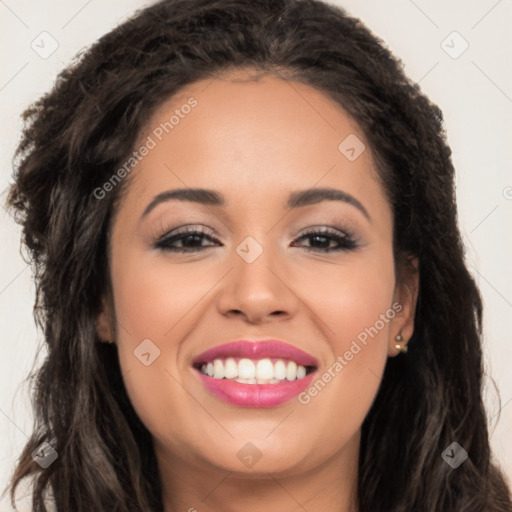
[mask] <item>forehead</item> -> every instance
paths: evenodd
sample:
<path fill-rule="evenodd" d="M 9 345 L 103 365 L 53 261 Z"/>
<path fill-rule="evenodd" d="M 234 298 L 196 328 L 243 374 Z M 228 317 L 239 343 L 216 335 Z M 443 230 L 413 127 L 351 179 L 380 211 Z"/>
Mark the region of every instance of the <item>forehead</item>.
<path fill-rule="evenodd" d="M 370 149 L 359 126 L 339 104 L 322 92 L 308 85 L 274 76 L 255 76 L 254 71 L 236 70 L 217 77 L 192 83 L 157 108 L 142 133 L 137 146 L 141 146 L 150 142 L 151 150 L 135 165 L 132 195 L 147 198 L 169 188 L 201 187 L 225 191 L 228 207 L 231 199 L 243 197 L 244 204 L 261 201 L 262 197 L 272 200 L 284 188 L 288 191 L 317 185 L 328 187 L 344 185 L 356 194 L 373 187 L 376 193 L 382 193 Z M 360 155 L 355 160 L 346 153 L 347 139 Z"/>

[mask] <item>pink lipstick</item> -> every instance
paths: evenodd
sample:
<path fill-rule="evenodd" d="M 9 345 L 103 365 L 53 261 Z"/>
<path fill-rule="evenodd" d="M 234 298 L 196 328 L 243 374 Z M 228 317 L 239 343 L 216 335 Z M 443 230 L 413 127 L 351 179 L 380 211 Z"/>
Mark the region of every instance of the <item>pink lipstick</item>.
<path fill-rule="evenodd" d="M 222 400 L 233 405 L 245 407 L 273 407 L 289 401 L 308 387 L 318 366 L 317 360 L 309 354 L 287 343 L 277 340 L 252 341 L 241 340 L 214 347 L 195 357 L 192 362 L 199 378 L 209 392 Z"/>

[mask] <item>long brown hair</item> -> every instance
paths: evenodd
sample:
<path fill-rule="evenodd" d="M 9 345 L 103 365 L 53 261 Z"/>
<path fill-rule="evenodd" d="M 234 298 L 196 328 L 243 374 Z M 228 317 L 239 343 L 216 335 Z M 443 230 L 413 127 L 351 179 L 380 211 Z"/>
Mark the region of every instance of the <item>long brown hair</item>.
<path fill-rule="evenodd" d="M 109 225 L 127 180 L 100 201 L 94 193 L 129 156 L 145 123 L 157 107 L 187 84 L 216 75 L 229 68 L 247 66 L 313 86 L 340 103 L 361 126 L 377 158 L 379 170 L 394 213 L 394 250 L 397 263 L 408 253 L 419 258 L 420 284 L 414 331 L 407 355 L 389 359 L 377 397 L 363 424 L 358 483 L 360 512 L 511 512 L 510 492 L 491 458 L 485 412 L 482 399 L 481 297 L 465 265 L 463 246 L 457 224 L 453 164 L 445 138 L 441 111 L 404 74 L 400 63 L 362 23 L 339 8 L 314 0 L 164 0 L 143 10 L 101 38 L 58 77 L 54 88 L 23 113 L 26 121 L 8 201 L 23 227 L 23 240 L 36 273 L 36 320 L 43 331 L 49 354 L 38 372 L 33 398 L 37 425 L 19 460 L 11 484 L 11 500 L 22 478 L 33 476 L 33 511 L 45 511 L 44 494 L 51 489 L 58 511 L 162 511 L 161 488 L 150 434 L 140 421 L 126 394 L 114 344 L 99 343 L 94 322 L 104 296 L 109 293 L 108 253 Z M 30 455 L 45 440 L 58 452 L 58 461 L 41 470 Z M 461 466 L 453 470 L 440 455 L 454 441 L 470 454 Z"/>

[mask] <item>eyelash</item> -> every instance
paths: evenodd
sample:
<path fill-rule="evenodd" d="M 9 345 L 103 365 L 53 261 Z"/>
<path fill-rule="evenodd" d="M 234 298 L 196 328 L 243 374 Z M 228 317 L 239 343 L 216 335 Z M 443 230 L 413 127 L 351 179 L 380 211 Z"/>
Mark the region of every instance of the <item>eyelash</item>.
<path fill-rule="evenodd" d="M 322 238 L 336 241 L 339 247 L 324 248 L 304 247 L 307 252 L 315 252 L 328 253 L 338 251 L 349 251 L 357 248 L 358 244 L 352 235 L 327 228 L 313 229 L 301 235 L 297 240 L 301 240 L 305 238 L 321 237 Z M 189 248 L 179 247 L 171 247 L 171 244 L 177 241 L 182 241 L 189 237 L 196 236 L 200 236 L 202 241 L 205 237 L 215 241 L 215 239 L 210 232 L 202 227 L 200 229 L 187 227 L 171 235 L 167 233 L 163 236 L 154 244 L 154 248 L 170 252 L 192 253 L 200 251 L 210 246 L 205 246 Z"/>

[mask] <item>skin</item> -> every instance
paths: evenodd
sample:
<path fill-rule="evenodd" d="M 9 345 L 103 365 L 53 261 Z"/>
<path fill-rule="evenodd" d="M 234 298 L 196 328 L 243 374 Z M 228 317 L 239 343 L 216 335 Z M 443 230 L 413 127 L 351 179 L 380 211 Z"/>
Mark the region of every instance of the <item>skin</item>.
<path fill-rule="evenodd" d="M 137 164 L 111 228 L 110 253 L 113 300 L 98 317 L 97 329 L 101 340 L 117 342 L 126 390 L 140 418 L 152 434 L 162 481 L 166 511 L 236 511 L 242 503 L 245 512 L 267 510 L 356 511 L 355 496 L 361 425 L 377 393 L 387 358 L 397 355 L 394 338 L 400 332 L 405 343 L 412 336 L 418 272 L 395 276 L 392 246 L 393 214 L 376 172 L 369 146 L 358 126 L 337 103 L 311 87 L 269 76 L 249 81 L 254 74 L 248 69 L 224 73 L 220 78 L 193 83 L 157 109 L 140 139 L 141 143 L 193 95 L 199 104 Z M 397 302 L 403 307 L 307 405 L 295 399 L 276 407 L 255 409 L 234 406 L 217 399 L 204 388 L 191 364 L 193 358 L 207 349 L 237 339 L 281 339 L 313 355 L 319 361 L 318 376 L 328 370 L 365 328 L 372 326 Z M 156 195 L 169 189 L 202 187 L 221 192 L 227 200 L 224 208 L 174 200 L 159 204 L 141 221 L 143 211 Z M 288 211 L 284 206 L 291 191 L 330 186 L 352 195 L 366 208 L 370 220 L 353 204 L 329 200 Z M 205 228 L 214 239 L 203 238 L 193 247 L 204 246 L 201 251 L 188 254 L 154 248 L 160 236 L 183 226 Z M 308 229 L 327 226 L 354 233 L 358 244 L 355 249 L 329 252 L 306 250 L 319 242 L 300 236 Z M 352 163 L 337 148 L 350 133 L 366 144 L 366 150 Z M 264 251 L 253 263 L 247 263 L 235 250 L 248 235 L 254 238 Z M 133 354 L 143 339 L 149 339 L 160 349 L 160 356 L 146 367 Z M 236 453 L 250 441 L 262 455 L 251 468 L 243 464 Z"/>

